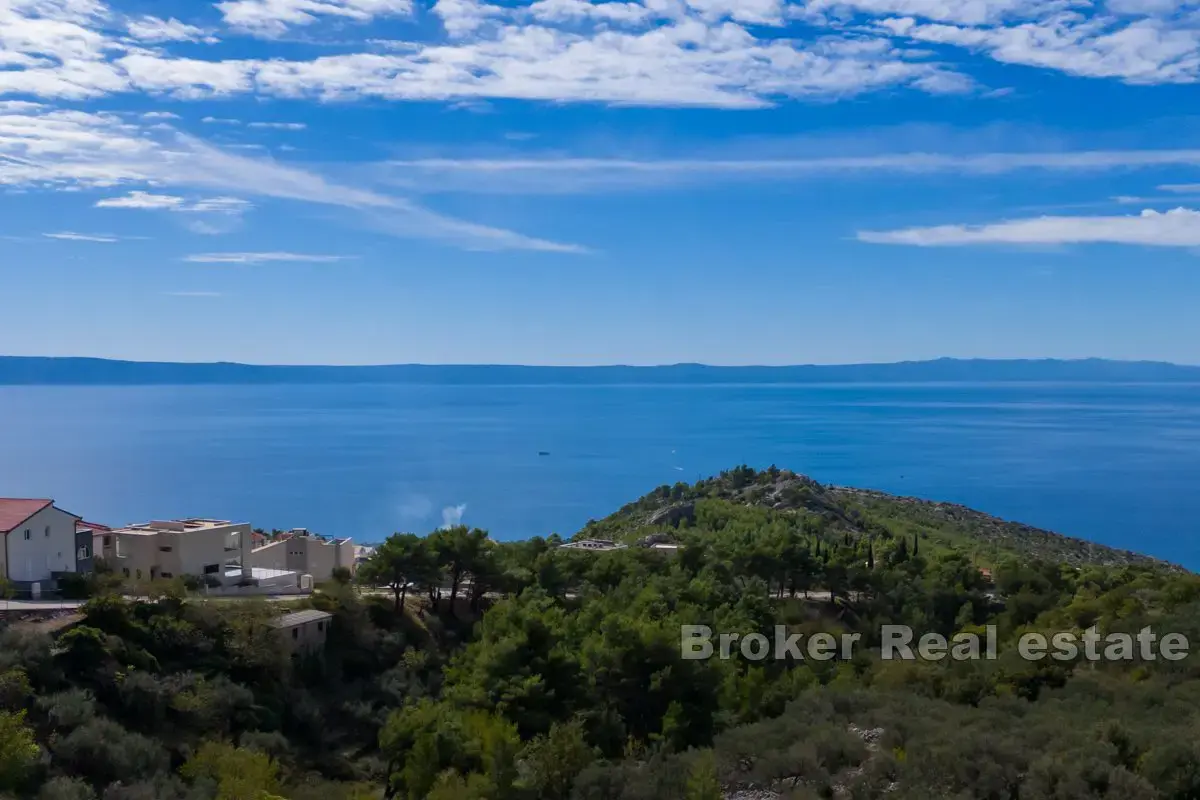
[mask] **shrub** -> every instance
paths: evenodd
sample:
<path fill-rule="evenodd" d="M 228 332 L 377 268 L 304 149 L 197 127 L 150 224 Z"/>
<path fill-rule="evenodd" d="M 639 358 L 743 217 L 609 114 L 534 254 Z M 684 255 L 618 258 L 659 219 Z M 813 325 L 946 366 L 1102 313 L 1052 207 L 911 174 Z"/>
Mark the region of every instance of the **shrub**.
<path fill-rule="evenodd" d="M 29 727 L 25 724 L 25 710 L 15 712 L 0 711 L 0 790 L 19 790 L 29 778 L 40 754 L 40 750 Z"/>
<path fill-rule="evenodd" d="M 76 778 L 60 776 L 51 779 L 42 787 L 37 796 L 37 800 L 95 800 L 96 796 L 91 787 L 85 782 Z"/>
<path fill-rule="evenodd" d="M 150 778 L 168 767 L 167 754 L 158 743 L 142 735 L 130 732 L 111 720 L 100 718 L 86 723 L 61 740 L 55 749 L 55 757 L 69 773 L 85 778 L 98 787 L 117 782 L 135 782 Z"/>
<path fill-rule="evenodd" d="M 48 719 L 51 725 L 58 730 L 69 731 L 88 723 L 96 717 L 96 704 L 92 693 L 84 689 L 73 689 L 39 698 L 37 704 L 38 708 Z"/>
<path fill-rule="evenodd" d="M 15 667 L 0 673 L 0 709 L 17 710 L 26 707 L 32 695 L 32 692 L 28 676 L 24 669 L 19 667 Z"/>

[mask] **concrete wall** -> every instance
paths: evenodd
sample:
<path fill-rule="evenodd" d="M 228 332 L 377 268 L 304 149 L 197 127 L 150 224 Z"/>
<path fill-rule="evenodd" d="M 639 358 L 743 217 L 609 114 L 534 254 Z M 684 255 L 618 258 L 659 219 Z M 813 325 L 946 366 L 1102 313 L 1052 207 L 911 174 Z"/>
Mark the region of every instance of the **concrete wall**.
<path fill-rule="evenodd" d="M 357 572 L 357 565 L 355 553 L 355 546 L 351 540 L 346 540 L 335 545 L 336 549 L 336 567 L 345 568 L 349 570 L 353 573 Z"/>
<path fill-rule="evenodd" d="M 201 575 L 216 574 L 223 579 L 228 562 L 235 561 L 245 567 L 249 567 L 251 527 L 237 524 L 171 534 L 177 542 L 176 568 L 179 574 Z M 246 545 L 243 554 L 243 541 Z"/>
<path fill-rule="evenodd" d="M 149 579 L 153 573 L 157 574 L 159 561 L 159 536 L 154 533 L 144 533 L 115 532 L 112 534 L 114 543 L 111 559 L 106 554 L 106 558 L 113 569 L 132 579 Z"/>
<path fill-rule="evenodd" d="M 311 596 L 313 592 L 311 587 L 306 588 L 295 585 L 297 580 L 293 579 L 286 585 L 263 585 L 241 586 L 232 585 L 214 588 L 205 587 L 202 591 L 205 596 L 220 597 L 248 597 L 271 596 Z"/>
<path fill-rule="evenodd" d="M 55 507 L 51 506 L 40 511 L 7 535 L 7 575 L 12 581 L 29 582 L 48 582 L 54 572 L 76 572 L 75 526 L 77 518 Z"/>
<path fill-rule="evenodd" d="M 325 541 L 312 537 L 299 536 L 256 550 L 253 559 L 253 566 L 275 569 L 285 569 L 300 573 L 311 574 L 316 582 L 329 581 L 335 568 L 344 567 L 353 572 L 355 568 L 354 547 L 351 541 L 339 543 Z M 282 558 L 278 550 L 267 548 L 278 548 L 282 549 Z"/>
<path fill-rule="evenodd" d="M 289 570 L 287 548 L 289 541 L 279 541 L 270 543 L 251 551 L 250 563 L 251 567 L 276 570 Z"/>

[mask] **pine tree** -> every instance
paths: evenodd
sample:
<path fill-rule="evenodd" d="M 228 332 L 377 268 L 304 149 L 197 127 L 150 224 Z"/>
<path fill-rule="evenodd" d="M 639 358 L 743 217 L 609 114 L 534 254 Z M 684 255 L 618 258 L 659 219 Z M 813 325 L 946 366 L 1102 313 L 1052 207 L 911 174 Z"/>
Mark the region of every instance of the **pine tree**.
<path fill-rule="evenodd" d="M 685 800 L 721 800 L 725 796 L 718 778 L 715 758 L 712 751 L 707 751 L 698 757 L 690 772 L 685 792 Z"/>
<path fill-rule="evenodd" d="M 870 542 L 868 542 L 868 557 L 867 562 L 869 570 L 874 570 L 875 564 L 873 549 L 873 544 Z"/>
<path fill-rule="evenodd" d="M 919 552 L 919 533 L 914 534 L 913 543 L 912 553 L 915 558 Z"/>

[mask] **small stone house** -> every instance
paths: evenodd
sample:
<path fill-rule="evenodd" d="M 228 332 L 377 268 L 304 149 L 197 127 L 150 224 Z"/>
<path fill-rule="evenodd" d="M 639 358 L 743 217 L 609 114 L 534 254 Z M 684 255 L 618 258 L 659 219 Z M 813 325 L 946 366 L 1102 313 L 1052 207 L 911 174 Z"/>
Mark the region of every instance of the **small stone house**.
<path fill-rule="evenodd" d="M 292 656 L 317 654 L 323 651 L 326 643 L 329 627 L 333 617 L 330 613 L 312 609 L 308 609 L 283 615 L 273 622 L 273 626 L 278 630 L 282 645 L 290 650 Z"/>

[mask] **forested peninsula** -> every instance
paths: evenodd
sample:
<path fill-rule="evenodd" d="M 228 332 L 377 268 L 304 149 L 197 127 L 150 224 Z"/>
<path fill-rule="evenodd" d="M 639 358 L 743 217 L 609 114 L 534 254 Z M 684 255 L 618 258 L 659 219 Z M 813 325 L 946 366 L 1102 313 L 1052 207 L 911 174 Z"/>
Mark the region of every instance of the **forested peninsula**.
<path fill-rule="evenodd" d="M 461 527 L 389 537 L 353 576 L 346 570 L 307 598 L 206 600 L 178 581 L 131 584 L 105 565 L 72 589 L 88 599 L 76 615 L 45 621 L 6 613 L 0 632 L 0 797 L 27 800 L 766 800 L 777 798 L 1020 800 L 1184 800 L 1200 797 L 1200 672 L 1195 658 L 1029 660 L 1013 645 L 1027 633 L 1170 631 L 1200 644 L 1200 577 L 1171 564 L 1002 520 L 959 506 L 825 485 L 785 470 L 740 467 L 695 484 L 663 486 L 577 533 L 574 548 L 556 537 L 497 543 L 483 530 Z M 857 634 L 861 645 L 849 656 L 817 659 L 682 658 L 684 625 L 751 634 Z M 882 657 L 880 631 L 889 624 L 948 637 L 994 632 L 999 645 L 995 659 L 890 660 Z M 321 648 L 293 656 L 277 634 L 281 613 L 324 611 Z"/>

